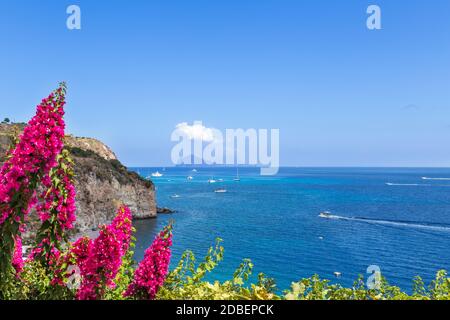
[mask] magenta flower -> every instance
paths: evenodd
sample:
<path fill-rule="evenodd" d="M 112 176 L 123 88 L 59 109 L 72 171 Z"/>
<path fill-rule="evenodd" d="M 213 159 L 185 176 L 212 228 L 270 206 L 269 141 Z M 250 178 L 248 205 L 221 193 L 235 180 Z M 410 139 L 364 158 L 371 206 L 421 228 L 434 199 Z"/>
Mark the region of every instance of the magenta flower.
<path fill-rule="evenodd" d="M 39 216 L 42 222 L 41 227 L 36 236 L 37 244 L 30 255 L 29 259 L 38 259 L 47 264 L 53 259 L 52 254 L 60 251 L 60 244 L 62 240 L 66 240 L 66 231 L 72 229 L 76 218 L 75 213 L 76 209 L 75 202 L 76 191 L 73 182 L 72 162 L 69 157 L 67 151 L 64 149 L 57 159 L 58 166 L 52 169 L 48 175 L 41 181 L 45 188 L 40 197 L 41 202 L 36 207 Z"/>
<path fill-rule="evenodd" d="M 96 300 L 102 298 L 107 288 L 115 288 L 114 280 L 121 266 L 123 258 L 130 245 L 132 229 L 132 218 L 130 210 L 127 207 L 123 206 L 119 208 L 117 215 L 110 225 L 102 227 L 99 235 L 94 241 L 84 238 L 76 242 L 72 251 L 80 271 L 82 278 L 82 282 L 76 296 L 80 300 Z"/>
<path fill-rule="evenodd" d="M 80 274 L 86 274 L 87 272 L 87 262 L 91 248 L 92 244 L 92 240 L 87 237 L 83 237 L 81 238 L 80 238 L 72 244 L 72 246 L 70 250 L 69 257 L 73 258 L 74 259 L 73 263 L 77 265 L 80 270 Z"/>
<path fill-rule="evenodd" d="M 62 151 L 65 125 L 63 120 L 65 100 L 65 87 L 63 83 L 59 88 L 37 106 L 36 114 L 29 122 L 20 136 L 17 145 L 7 153 L 7 159 L 0 170 L 0 235 L 1 233 L 0 244 L 2 248 L 0 252 L 0 263 L 10 266 L 15 244 L 2 242 L 4 238 L 13 238 L 21 233 L 18 226 L 24 223 L 29 210 L 36 201 L 35 192 L 40 182 L 56 164 L 56 157 Z"/>
<path fill-rule="evenodd" d="M 19 275 L 22 271 L 24 264 L 22 250 L 22 241 L 20 237 L 18 235 L 15 240 L 15 248 L 13 257 L 12 262 L 12 264 L 15 270 L 17 275 Z"/>
<path fill-rule="evenodd" d="M 171 226 L 168 226 L 157 236 L 151 246 L 146 251 L 144 257 L 135 272 L 133 281 L 123 295 L 127 297 L 134 297 L 140 299 L 154 299 L 159 289 L 163 284 L 167 275 L 169 267 L 171 254 L 172 237 Z"/>
<path fill-rule="evenodd" d="M 116 216 L 113 220 L 111 224 L 112 229 L 115 230 L 115 234 L 118 239 L 122 242 L 123 246 L 123 251 L 125 252 L 128 250 L 131 240 L 133 230 L 132 223 L 132 215 L 130 209 L 126 206 L 122 205 L 119 209 Z"/>

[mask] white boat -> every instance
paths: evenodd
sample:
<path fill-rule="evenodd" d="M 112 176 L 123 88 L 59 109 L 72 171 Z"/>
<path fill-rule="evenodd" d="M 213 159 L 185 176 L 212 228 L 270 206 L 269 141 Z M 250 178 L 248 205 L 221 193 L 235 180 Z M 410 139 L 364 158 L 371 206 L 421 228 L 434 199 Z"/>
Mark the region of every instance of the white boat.
<path fill-rule="evenodd" d="M 240 181 L 239 172 L 238 167 L 237 166 L 237 172 L 236 177 L 232 180 L 236 181 Z"/>
<path fill-rule="evenodd" d="M 325 212 L 321 212 L 319 215 L 319 217 L 324 218 L 330 219 L 332 217 L 331 212 L 327 211 L 323 211 Z"/>
<path fill-rule="evenodd" d="M 172 198 L 179 198 L 181 197 L 177 194 L 175 194 L 170 197 Z"/>
<path fill-rule="evenodd" d="M 213 184 L 211 183 L 216 183 L 217 181 L 213 179 L 209 179 L 208 182 L 208 183 Z"/>
<path fill-rule="evenodd" d="M 226 193 L 227 191 L 227 190 L 223 188 L 218 188 L 220 189 L 217 189 L 213 192 L 218 193 Z"/>
<path fill-rule="evenodd" d="M 187 179 L 188 180 L 193 180 L 193 177 L 192 176 L 188 176 Z"/>
<path fill-rule="evenodd" d="M 192 172 L 197 172 L 197 170 L 195 169 L 193 169 Z"/>
<path fill-rule="evenodd" d="M 161 173 L 157 171 L 157 172 L 152 173 L 151 176 L 154 177 L 161 177 L 164 175 L 162 174 Z"/>

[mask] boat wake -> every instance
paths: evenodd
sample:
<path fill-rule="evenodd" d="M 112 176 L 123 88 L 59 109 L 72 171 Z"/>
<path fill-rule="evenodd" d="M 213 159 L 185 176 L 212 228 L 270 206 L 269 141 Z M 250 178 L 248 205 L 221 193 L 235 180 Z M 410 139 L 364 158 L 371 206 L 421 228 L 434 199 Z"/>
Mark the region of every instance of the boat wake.
<path fill-rule="evenodd" d="M 318 216 L 325 219 L 339 220 L 352 221 L 376 224 L 386 225 L 400 227 L 404 227 L 420 229 L 424 229 L 445 232 L 450 232 L 450 225 L 443 224 L 429 223 L 417 222 L 413 221 L 391 220 L 387 220 L 375 219 L 360 217 L 349 217 L 334 215 L 326 213 L 322 213 Z"/>
<path fill-rule="evenodd" d="M 438 180 L 442 181 L 442 180 L 446 181 L 450 180 L 450 178 L 434 178 L 426 177 L 422 177 L 422 180 Z"/>
<path fill-rule="evenodd" d="M 391 186 L 422 186 L 420 185 L 424 186 L 428 186 L 430 185 L 418 184 L 411 184 L 395 183 L 386 183 L 386 185 Z"/>
<path fill-rule="evenodd" d="M 450 185 L 444 184 L 427 184 L 423 183 L 419 184 L 415 183 L 393 183 L 387 182 L 386 185 L 389 186 L 409 186 L 426 187 L 450 187 Z"/>

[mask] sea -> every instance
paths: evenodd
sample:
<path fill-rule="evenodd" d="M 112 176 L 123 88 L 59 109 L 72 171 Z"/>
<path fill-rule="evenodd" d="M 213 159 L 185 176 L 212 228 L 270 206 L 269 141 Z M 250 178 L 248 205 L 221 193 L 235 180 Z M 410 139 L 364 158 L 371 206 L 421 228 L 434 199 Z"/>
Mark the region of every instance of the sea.
<path fill-rule="evenodd" d="M 176 266 L 183 252 L 188 249 L 194 252 L 198 262 L 204 257 L 209 247 L 214 245 L 216 238 L 220 238 L 225 249 L 224 260 L 206 279 L 223 281 L 230 278 L 243 259 L 248 258 L 254 263 L 253 281 L 260 272 L 276 280 L 278 290 L 288 289 L 292 282 L 317 274 L 323 279 L 350 287 L 361 274 L 367 279 L 369 266 L 378 266 L 390 284 L 398 286 L 410 294 L 414 277 L 420 275 L 427 284 L 434 279 L 437 271 L 443 269 L 450 270 L 450 168 L 281 168 L 276 176 L 261 176 L 258 168 L 202 167 L 160 167 L 155 168 L 130 168 L 144 177 L 152 179 L 155 185 L 158 206 L 177 210 L 172 214 L 161 214 L 156 219 L 135 221 L 137 239 L 135 257 L 139 261 L 156 235 L 170 220 L 174 220 L 172 267 Z M 161 173 L 162 177 L 150 177 L 156 171 Z M 227 192 L 216 193 L 217 188 Z"/>

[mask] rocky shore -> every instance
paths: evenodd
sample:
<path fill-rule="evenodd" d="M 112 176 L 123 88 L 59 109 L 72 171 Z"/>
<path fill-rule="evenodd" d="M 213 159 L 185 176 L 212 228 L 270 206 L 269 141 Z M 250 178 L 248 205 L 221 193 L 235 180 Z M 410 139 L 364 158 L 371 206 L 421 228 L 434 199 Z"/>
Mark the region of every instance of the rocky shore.
<path fill-rule="evenodd" d="M 117 157 L 111 149 L 103 143 L 95 139 L 75 137 L 68 134 L 66 138 L 66 147 L 70 152 L 75 164 L 75 186 L 77 190 L 77 221 L 73 233 L 80 234 L 89 233 L 100 225 L 110 222 L 115 215 L 118 204 L 123 203 L 129 206 L 135 218 L 140 219 L 155 218 L 157 214 L 155 188 L 152 182 L 144 179 L 121 164 Z M 24 124 L 2 124 L 0 126 L 0 166 L 3 162 L 6 152 L 16 136 L 23 130 Z M 30 236 L 40 224 L 36 215 L 30 213 L 30 226 L 27 234 Z"/>

